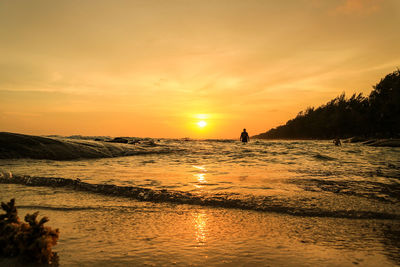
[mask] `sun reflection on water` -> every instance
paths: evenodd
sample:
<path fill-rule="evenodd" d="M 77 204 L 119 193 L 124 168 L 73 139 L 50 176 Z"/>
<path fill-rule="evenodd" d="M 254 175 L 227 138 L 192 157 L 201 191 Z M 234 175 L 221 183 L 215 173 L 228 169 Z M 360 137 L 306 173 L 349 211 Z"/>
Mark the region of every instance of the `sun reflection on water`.
<path fill-rule="evenodd" d="M 200 174 L 195 174 L 193 175 L 197 178 L 198 182 L 203 183 L 207 182 L 206 181 L 205 178 L 205 174 L 203 173 L 198 173 Z"/>
<path fill-rule="evenodd" d="M 199 212 L 193 213 L 193 222 L 195 233 L 195 237 L 198 244 L 199 245 L 204 245 L 207 239 L 207 214 L 203 211 Z"/>
<path fill-rule="evenodd" d="M 198 172 L 192 175 L 195 177 L 196 181 L 194 184 L 195 187 L 198 188 L 202 188 L 205 186 L 201 185 L 207 183 L 206 176 L 206 174 L 207 170 L 205 166 L 199 166 L 193 165 L 193 166 Z"/>

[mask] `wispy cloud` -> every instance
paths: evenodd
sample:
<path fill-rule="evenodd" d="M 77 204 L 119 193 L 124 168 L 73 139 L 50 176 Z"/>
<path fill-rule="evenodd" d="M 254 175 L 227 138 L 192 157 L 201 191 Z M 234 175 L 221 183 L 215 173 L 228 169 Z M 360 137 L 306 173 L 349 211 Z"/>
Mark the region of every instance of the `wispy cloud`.
<path fill-rule="evenodd" d="M 38 117 L 42 115 L 40 113 L 36 113 L 20 112 L 9 112 L 5 111 L 7 112 L 2 112 L 2 114 L 6 116 L 10 116 L 27 117 Z"/>
<path fill-rule="evenodd" d="M 378 12 L 381 8 L 383 1 L 381 0 L 344 0 L 340 5 L 335 8 L 334 13 L 338 14 L 355 15 L 369 15 Z"/>
<path fill-rule="evenodd" d="M 65 0 L 53 1 L 49 0 L 37 1 L 4 1 L 0 6 L 0 123 L 4 130 L 17 130 L 23 132 L 51 133 L 57 128 L 61 134 L 73 134 L 79 129 L 81 134 L 97 134 L 102 131 L 107 134 L 154 136 L 191 136 L 193 129 L 185 126 L 194 119 L 186 114 L 209 114 L 210 126 L 215 118 L 215 131 L 207 133 L 211 137 L 229 137 L 237 131 L 237 125 L 242 124 L 256 132 L 281 124 L 308 106 L 319 106 L 344 90 L 369 92 L 372 84 L 398 66 L 400 37 L 395 30 L 400 21 L 398 14 L 400 0 L 328 0 L 260 1 L 227 0 L 221 1 L 146 1 L 104 0 L 76 2 Z M 40 119 L 31 117 L 39 113 Z"/>

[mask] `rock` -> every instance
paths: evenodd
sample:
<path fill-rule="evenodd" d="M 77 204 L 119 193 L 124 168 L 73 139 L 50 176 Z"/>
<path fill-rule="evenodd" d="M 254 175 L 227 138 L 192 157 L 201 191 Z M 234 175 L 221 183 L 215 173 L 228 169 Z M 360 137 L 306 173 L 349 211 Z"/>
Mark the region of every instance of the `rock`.
<path fill-rule="evenodd" d="M 0 132 L 0 159 L 10 159 L 25 158 L 40 159 L 63 160 L 69 160 L 83 158 L 103 158 L 129 155 L 137 152 L 137 150 L 132 146 L 122 143 L 126 143 L 129 141 L 123 138 L 115 139 L 114 143 L 100 142 L 92 140 L 73 139 L 65 138 L 53 138 L 20 134 L 4 132 Z"/>
<path fill-rule="evenodd" d="M 137 139 L 130 141 L 129 144 L 135 144 L 133 145 L 140 144 L 141 140 Z"/>
<path fill-rule="evenodd" d="M 367 138 L 358 136 L 354 136 L 356 137 L 353 137 L 343 140 L 344 143 L 353 143 L 364 142 L 368 140 Z"/>
<path fill-rule="evenodd" d="M 121 143 L 126 143 L 126 145 L 129 141 L 128 139 L 120 137 L 117 137 L 109 141 L 106 142 Z"/>
<path fill-rule="evenodd" d="M 376 140 L 371 140 L 371 142 L 366 142 L 363 144 L 366 144 L 370 146 L 379 147 L 400 147 L 400 139 L 380 139 Z"/>

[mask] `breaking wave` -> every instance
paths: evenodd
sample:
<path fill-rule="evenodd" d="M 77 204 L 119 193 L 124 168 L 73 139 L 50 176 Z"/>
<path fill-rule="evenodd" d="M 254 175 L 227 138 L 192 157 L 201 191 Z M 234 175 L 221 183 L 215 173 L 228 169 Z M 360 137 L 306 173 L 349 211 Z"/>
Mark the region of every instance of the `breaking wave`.
<path fill-rule="evenodd" d="M 335 158 L 324 155 L 318 153 L 313 156 L 315 159 L 326 161 L 330 161 L 335 160 Z"/>
<path fill-rule="evenodd" d="M 287 205 L 286 201 L 269 196 L 242 195 L 237 193 L 219 193 L 215 194 L 199 193 L 194 193 L 162 189 L 158 190 L 140 187 L 128 186 L 119 186 L 111 184 L 94 184 L 83 182 L 78 179 L 54 178 L 23 176 L 1 176 L 0 183 L 15 184 L 20 184 L 28 186 L 37 186 L 58 187 L 68 188 L 72 190 L 90 192 L 105 195 L 110 195 L 120 197 L 126 197 L 140 201 L 158 202 L 196 205 L 238 209 L 280 213 L 298 216 L 325 217 L 344 218 L 367 219 L 391 219 L 400 220 L 400 214 L 357 210 L 327 210 L 316 207 Z M 46 209 L 68 210 L 91 209 L 97 209 L 97 207 L 39 207 Z M 33 206 L 19 206 L 22 207 L 30 208 Z"/>
<path fill-rule="evenodd" d="M 75 211 L 86 210 L 90 210 L 99 209 L 99 207 L 66 207 L 58 206 L 60 207 L 52 206 L 33 205 L 18 205 L 18 208 L 31 209 L 38 209 L 47 210 L 66 211 Z"/>

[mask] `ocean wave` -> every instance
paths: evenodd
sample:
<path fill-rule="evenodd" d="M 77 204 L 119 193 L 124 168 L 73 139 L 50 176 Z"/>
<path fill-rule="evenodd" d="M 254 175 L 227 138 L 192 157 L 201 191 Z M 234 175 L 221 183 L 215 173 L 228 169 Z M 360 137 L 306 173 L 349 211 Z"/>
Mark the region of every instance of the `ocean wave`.
<path fill-rule="evenodd" d="M 325 161 L 329 161 L 336 160 L 335 158 L 325 155 L 317 153 L 313 156 L 316 159 Z"/>
<path fill-rule="evenodd" d="M 31 209 L 53 210 L 58 211 L 71 211 L 90 210 L 96 210 L 100 208 L 98 207 L 83 207 L 79 206 L 75 207 L 55 206 L 51 206 L 35 205 L 18 205 L 18 208 Z"/>
<path fill-rule="evenodd" d="M 286 201 L 269 196 L 259 196 L 223 193 L 211 194 L 191 193 L 191 192 L 167 190 L 166 189 L 156 190 L 141 187 L 125 186 L 119 186 L 111 184 L 92 184 L 72 179 L 23 176 L 15 176 L 11 177 L 3 176 L 0 179 L 0 183 L 19 184 L 30 186 L 65 187 L 73 190 L 91 192 L 104 195 L 108 195 L 131 198 L 140 201 L 161 202 L 218 207 L 269 212 L 273 212 L 298 216 L 323 217 L 370 219 L 391 219 L 400 220 L 400 214 L 396 214 L 381 212 L 354 210 L 326 210 L 317 207 L 301 206 L 289 206 Z M 48 207 L 53 209 L 55 207 Z"/>
<path fill-rule="evenodd" d="M 211 142 L 226 143 L 233 143 L 238 142 L 237 140 L 229 139 L 203 139 L 205 140 L 200 140 L 206 142 Z"/>
<path fill-rule="evenodd" d="M 336 194 L 356 196 L 365 198 L 369 199 L 373 199 L 385 202 L 394 203 L 398 203 L 400 199 L 400 184 L 396 183 L 384 183 L 368 181 L 357 181 L 341 180 L 339 181 L 323 179 L 291 179 L 290 182 L 299 186 L 307 191 L 312 191 L 317 188 L 322 191 L 335 193 Z M 327 176 L 326 174 L 323 176 Z"/>

